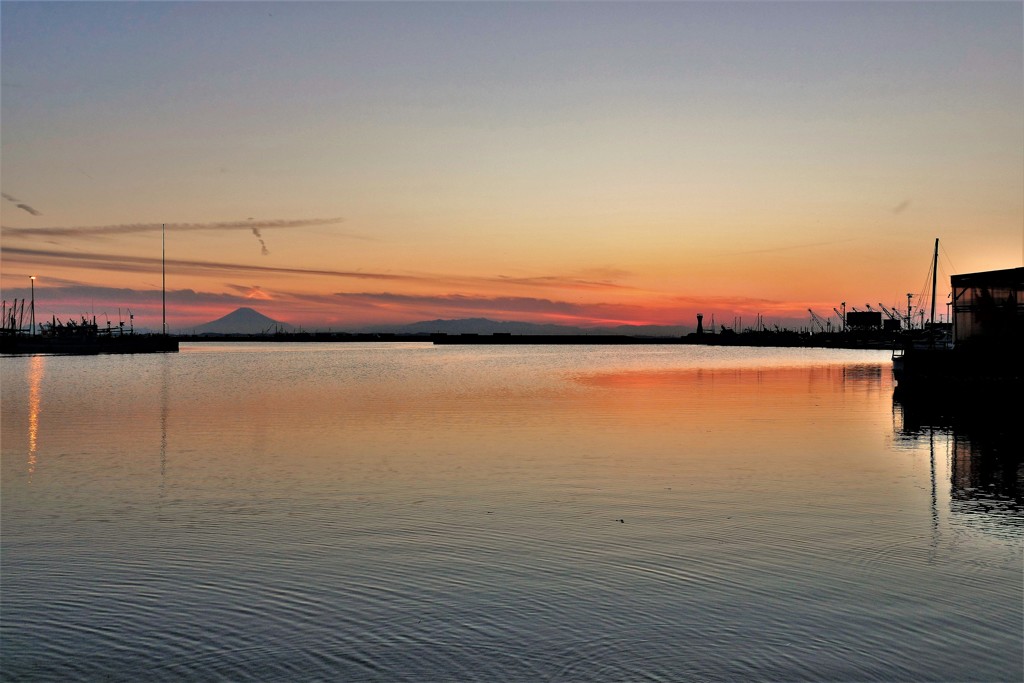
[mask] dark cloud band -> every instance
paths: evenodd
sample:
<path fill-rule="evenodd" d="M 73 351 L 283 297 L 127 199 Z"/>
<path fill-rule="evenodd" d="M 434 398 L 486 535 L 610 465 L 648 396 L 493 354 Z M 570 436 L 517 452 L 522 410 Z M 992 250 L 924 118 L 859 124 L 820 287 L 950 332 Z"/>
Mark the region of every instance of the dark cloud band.
<path fill-rule="evenodd" d="M 20 260 L 37 262 L 41 259 L 68 265 L 96 267 L 110 270 L 134 272 L 154 272 L 160 268 L 162 262 L 159 258 L 106 254 L 95 254 L 66 251 L 6 247 L 2 250 L 4 259 L 10 261 Z M 178 259 L 166 259 L 166 265 L 178 272 L 217 274 L 246 272 L 252 273 L 314 275 L 351 278 L 367 280 L 412 281 L 432 281 L 432 279 L 420 276 L 384 274 L 349 271 L 309 269 L 253 265 Z"/>

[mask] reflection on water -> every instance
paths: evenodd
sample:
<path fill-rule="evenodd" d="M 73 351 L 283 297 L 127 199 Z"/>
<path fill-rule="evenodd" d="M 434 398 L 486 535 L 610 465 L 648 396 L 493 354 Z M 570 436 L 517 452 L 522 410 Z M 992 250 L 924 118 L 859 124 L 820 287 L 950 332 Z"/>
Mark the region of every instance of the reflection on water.
<path fill-rule="evenodd" d="M 1019 409 L 1013 397 L 978 394 L 969 396 L 929 395 L 896 392 L 892 401 L 898 418 L 896 428 L 899 437 L 911 444 L 927 444 L 931 460 L 933 481 L 937 471 L 948 473 L 942 484 L 948 482 L 951 511 L 973 522 L 1004 525 L 1019 528 L 1024 524 L 1024 451 L 1018 425 Z"/>
<path fill-rule="evenodd" d="M 160 473 L 160 499 L 163 500 L 166 492 L 166 472 L 168 437 L 169 397 L 170 389 L 169 383 L 170 371 L 170 361 L 166 355 L 162 355 L 160 370 L 160 442 L 159 451 Z"/>
<path fill-rule="evenodd" d="M 1014 525 L 1006 441 L 917 413 L 917 405 L 894 403 L 888 352 L 829 350 L 567 347 L 434 347 L 428 344 L 194 344 L 171 356 L 4 358 L 0 518 L 2 680 L 168 680 L 590 681 L 1021 680 L 1021 526 Z"/>
<path fill-rule="evenodd" d="M 28 474 L 32 475 L 35 471 L 37 460 L 40 407 L 41 396 L 40 391 L 46 357 L 42 355 L 32 356 L 29 362 L 28 431 L 28 453 L 27 464 Z"/>

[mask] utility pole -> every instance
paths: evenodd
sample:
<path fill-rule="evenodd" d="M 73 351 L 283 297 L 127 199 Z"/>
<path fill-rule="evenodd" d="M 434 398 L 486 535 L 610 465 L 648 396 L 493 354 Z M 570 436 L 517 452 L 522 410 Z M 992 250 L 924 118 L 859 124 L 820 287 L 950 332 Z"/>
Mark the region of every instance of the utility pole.
<path fill-rule="evenodd" d="M 932 271 L 932 287 L 931 300 L 930 319 L 933 326 L 935 322 L 935 304 L 936 292 L 937 270 L 937 264 L 939 244 L 939 239 L 936 237 L 935 242 Z"/>
<path fill-rule="evenodd" d="M 165 261 L 165 224 L 162 224 L 162 334 L 167 335 L 166 310 L 166 291 L 165 278 L 166 274 Z"/>

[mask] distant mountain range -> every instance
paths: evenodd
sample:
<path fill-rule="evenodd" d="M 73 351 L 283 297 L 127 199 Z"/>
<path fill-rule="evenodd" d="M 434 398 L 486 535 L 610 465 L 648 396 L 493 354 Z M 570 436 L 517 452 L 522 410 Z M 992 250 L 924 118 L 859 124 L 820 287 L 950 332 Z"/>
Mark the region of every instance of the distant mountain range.
<path fill-rule="evenodd" d="M 496 321 L 484 318 L 424 321 L 403 325 L 386 325 L 344 330 L 359 333 L 432 334 L 436 333 L 455 334 L 482 334 L 505 333 L 520 335 L 605 335 L 654 336 L 681 336 L 692 332 L 693 328 L 684 326 L 628 325 L 598 328 L 592 328 L 511 321 Z M 297 327 L 273 319 L 247 307 L 242 307 L 218 319 L 183 331 L 190 334 L 272 334 L 276 332 L 295 332 Z M 317 331 L 322 328 L 304 327 L 303 331 Z"/>

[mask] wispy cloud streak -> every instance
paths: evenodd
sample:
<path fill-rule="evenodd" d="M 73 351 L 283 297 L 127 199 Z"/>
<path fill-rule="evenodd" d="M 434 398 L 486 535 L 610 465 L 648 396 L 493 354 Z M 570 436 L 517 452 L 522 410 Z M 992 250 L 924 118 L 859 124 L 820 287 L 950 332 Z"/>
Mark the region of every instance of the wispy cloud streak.
<path fill-rule="evenodd" d="M 768 253 L 795 250 L 836 245 L 858 240 L 858 237 L 834 240 L 802 243 L 759 249 L 726 252 L 730 255 Z"/>
<path fill-rule="evenodd" d="M 238 230 L 251 231 L 260 239 L 259 231 L 265 229 L 297 228 L 323 226 L 343 222 L 344 218 L 284 219 L 257 221 L 251 220 L 203 223 L 144 223 L 89 226 L 55 226 L 30 228 L 1 226 L 6 237 L 36 238 L 69 237 L 87 238 L 150 232 L 159 232 L 165 229 L 169 232 L 196 231 L 225 231 Z"/>
<path fill-rule="evenodd" d="M 431 278 L 422 276 L 373 273 L 353 271 L 314 269 L 254 265 L 179 259 L 168 259 L 164 262 L 170 268 L 180 272 L 216 274 L 233 273 L 252 273 L 314 275 L 360 279 L 400 281 L 435 281 Z M 86 266 L 118 271 L 151 273 L 160 268 L 162 262 L 159 258 L 106 254 L 95 254 L 67 251 L 4 247 L 2 253 L 6 261 L 45 259 L 67 265 Z"/>
<path fill-rule="evenodd" d="M 540 319 L 549 322 L 578 324 L 582 325 L 615 324 L 677 323 L 678 309 L 669 302 L 665 302 L 643 305 L 632 303 L 621 304 L 604 302 L 581 303 L 547 298 L 500 296 L 474 296 L 458 294 L 434 295 L 417 295 L 383 292 L 379 293 L 336 293 L 336 301 L 350 308 L 368 310 L 401 312 L 412 318 L 425 315 L 440 316 L 461 316 L 465 315 L 493 317 L 504 319 L 526 318 L 532 320 Z"/>
<path fill-rule="evenodd" d="M 167 259 L 166 266 L 177 274 L 190 274 L 211 275 L 253 273 L 320 276 L 442 285 L 457 287 L 487 287 L 502 286 L 538 287 L 585 291 L 592 290 L 624 290 L 633 288 L 610 282 L 587 281 L 570 276 L 549 276 L 530 278 L 498 277 L 473 277 L 442 275 L 400 274 L 342 270 L 316 269 L 177 259 Z M 160 258 L 59 250 L 4 246 L 1 253 L 8 263 L 24 263 L 36 266 L 41 260 L 56 264 L 123 272 L 156 272 L 161 264 Z"/>
<path fill-rule="evenodd" d="M 261 246 L 261 254 L 264 256 L 268 256 L 269 252 L 261 233 L 259 229 L 254 227 L 252 229 L 252 233 L 258 240 Z"/>
<path fill-rule="evenodd" d="M 39 216 L 43 214 L 31 206 L 12 196 L 6 193 L 0 193 L 0 196 L 7 201 L 15 204 L 17 208 L 21 209 L 35 216 Z"/>
<path fill-rule="evenodd" d="M 633 290 L 637 288 L 606 280 L 598 281 L 559 276 L 514 277 L 506 276 L 500 276 L 496 278 L 491 278 L 490 281 L 505 285 L 510 284 L 520 286 L 551 288 L 590 289 L 604 289 Z"/>

